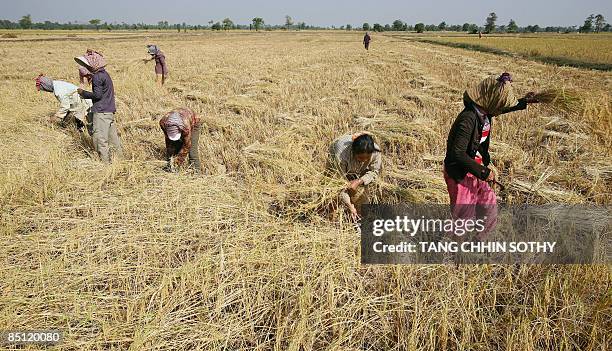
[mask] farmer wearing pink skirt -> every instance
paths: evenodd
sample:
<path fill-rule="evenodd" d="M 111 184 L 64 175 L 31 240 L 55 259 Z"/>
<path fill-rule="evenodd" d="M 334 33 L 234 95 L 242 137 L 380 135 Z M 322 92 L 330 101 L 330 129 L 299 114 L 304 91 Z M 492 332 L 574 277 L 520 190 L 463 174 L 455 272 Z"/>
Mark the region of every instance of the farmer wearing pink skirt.
<path fill-rule="evenodd" d="M 485 219 L 485 230 L 476 235 L 477 239 L 484 240 L 496 224 L 497 216 L 497 207 L 496 196 L 489 184 L 496 180 L 496 174 L 489 168 L 490 162 L 489 147 L 493 117 L 510 112 L 526 109 L 528 103 L 535 103 L 534 93 L 529 93 L 524 97 L 517 100 L 514 95 L 511 84 L 513 79 L 509 73 L 504 73 L 500 76 L 491 76 L 466 90 L 463 97 L 465 109 L 459 114 L 451 128 L 447 141 L 447 149 L 444 164 L 444 176 L 450 198 L 451 210 L 454 219 Z"/>
<path fill-rule="evenodd" d="M 154 60 L 155 64 L 156 82 L 160 87 L 164 85 L 166 79 L 168 74 L 168 69 L 166 63 L 165 55 L 162 52 L 157 45 L 149 44 L 151 45 L 147 45 L 148 54 L 152 55 L 150 59 L 144 59 L 144 62 L 148 62 Z"/>

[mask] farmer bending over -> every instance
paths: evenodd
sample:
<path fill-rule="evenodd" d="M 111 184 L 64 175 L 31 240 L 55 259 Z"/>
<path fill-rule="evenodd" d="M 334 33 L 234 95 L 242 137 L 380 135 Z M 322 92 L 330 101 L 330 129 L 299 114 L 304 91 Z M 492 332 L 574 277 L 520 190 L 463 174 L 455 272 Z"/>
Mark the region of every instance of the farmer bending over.
<path fill-rule="evenodd" d="M 329 149 L 329 154 L 328 169 L 339 173 L 348 180 L 346 188 L 341 192 L 340 197 L 341 201 L 346 205 L 350 212 L 353 219 L 357 220 L 361 212 L 361 205 L 369 203 L 368 186 L 377 179 L 382 166 L 382 158 L 380 148 L 374 141 L 373 136 L 365 132 L 361 132 L 353 135 L 345 135 L 335 140 L 331 145 Z"/>
<path fill-rule="evenodd" d="M 120 142 L 114 117 L 116 111 L 113 82 L 110 76 L 105 69 L 106 62 L 102 55 L 89 49 L 84 56 L 76 57 L 75 60 L 78 64 L 87 69 L 92 75 L 92 92 L 86 91 L 78 87 L 78 92 L 82 97 L 93 101 L 92 114 L 93 112 L 93 142 L 96 150 L 103 161 L 110 162 L 110 157 L 109 142 L 115 149 L 116 156 L 122 157 L 122 147 Z"/>
<path fill-rule="evenodd" d="M 497 211 L 496 195 L 488 184 L 496 180 L 496 174 L 489 168 L 490 160 L 489 149 L 493 117 L 510 112 L 526 109 L 528 103 L 538 102 L 534 99 L 534 93 L 529 93 L 524 97 L 517 100 L 514 95 L 511 84 L 512 80 L 510 73 L 504 73 L 500 76 L 491 76 L 469 88 L 463 95 L 464 109 L 457 117 L 448 135 L 446 155 L 444 162 L 444 176 L 450 198 L 451 210 L 453 218 L 458 219 L 484 218 L 486 215 L 485 230 L 477 235 L 478 239 L 483 240 L 496 223 Z"/>
<path fill-rule="evenodd" d="M 36 86 L 38 90 L 53 93 L 60 104 L 59 109 L 51 119 L 52 123 L 59 118 L 61 120 L 60 124 L 65 128 L 69 123 L 74 122 L 79 132 L 83 131 L 84 127 L 88 125 L 87 116 L 92 106 L 92 101 L 88 99 L 83 99 L 77 92 L 78 87 L 71 83 L 59 80 L 54 80 L 41 74 L 36 79 Z"/>
<path fill-rule="evenodd" d="M 201 166 L 199 157 L 198 146 L 201 125 L 200 120 L 196 114 L 191 110 L 186 108 L 181 108 L 170 112 L 160 119 L 160 126 L 165 136 L 166 153 L 168 164 L 168 169 L 172 170 L 176 166 L 183 164 L 187 155 L 189 155 L 189 160 L 198 174 L 201 170 Z"/>
<path fill-rule="evenodd" d="M 163 86 L 165 82 L 168 73 L 167 64 L 166 66 L 165 56 L 162 52 L 157 45 L 152 45 L 147 45 L 148 52 L 152 57 L 148 59 L 144 59 L 145 63 L 150 61 L 155 60 L 155 65 L 156 81 L 159 86 Z"/>

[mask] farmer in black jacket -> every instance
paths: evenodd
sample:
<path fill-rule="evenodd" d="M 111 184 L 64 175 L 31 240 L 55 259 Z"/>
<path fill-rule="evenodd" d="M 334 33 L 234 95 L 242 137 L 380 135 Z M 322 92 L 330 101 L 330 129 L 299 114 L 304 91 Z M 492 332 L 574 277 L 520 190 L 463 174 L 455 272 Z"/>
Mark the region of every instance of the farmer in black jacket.
<path fill-rule="evenodd" d="M 366 50 L 369 50 L 369 46 L 371 39 L 371 37 L 368 32 L 366 32 L 363 39 L 363 43 Z"/>
<path fill-rule="evenodd" d="M 496 198 L 495 194 L 488 183 L 495 181 L 495 173 L 488 167 L 490 163 L 489 147 L 492 118 L 498 115 L 526 109 L 528 103 L 537 102 L 534 97 L 534 93 L 529 93 L 524 97 L 517 100 L 512 91 L 512 79 L 510 73 L 504 73 L 500 76 L 491 76 L 466 90 L 463 97 L 465 108 L 458 116 L 451 128 L 447 141 L 447 149 L 444 161 L 444 176 L 449 194 L 453 218 L 486 218 L 486 229 L 477 236 L 482 239 L 495 224 L 497 215 Z"/>

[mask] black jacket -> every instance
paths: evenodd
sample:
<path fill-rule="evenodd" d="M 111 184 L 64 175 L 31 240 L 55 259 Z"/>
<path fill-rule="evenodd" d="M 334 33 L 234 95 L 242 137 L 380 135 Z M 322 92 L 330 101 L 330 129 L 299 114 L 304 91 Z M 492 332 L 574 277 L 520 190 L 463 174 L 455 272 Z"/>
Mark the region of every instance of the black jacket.
<path fill-rule="evenodd" d="M 444 160 L 445 169 L 448 175 L 457 181 L 461 181 L 465 177 L 468 172 L 480 179 L 485 180 L 488 176 L 491 170 L 487 167 L 490 163 L 489 145 L 490 135 L 481 145 L 480 141 L 485 121 L 478 116 L 474 107 L 475 103 L 471 100 L 467 94 L 464 94 L 464 109 L 458 116 L 451 128 L 447 141 L 447 147 L 446 156 Z M 501 114 L 520 110 L 524 110 L 527 106 L 525 99 L 519 99 L 516 106 L 503 110 Z M 478 151 L 482 157 L 483 166 L 474 160 L 475 156 Z M 489 116 L 491 128 L 493 123 L 492 116 Z"/>

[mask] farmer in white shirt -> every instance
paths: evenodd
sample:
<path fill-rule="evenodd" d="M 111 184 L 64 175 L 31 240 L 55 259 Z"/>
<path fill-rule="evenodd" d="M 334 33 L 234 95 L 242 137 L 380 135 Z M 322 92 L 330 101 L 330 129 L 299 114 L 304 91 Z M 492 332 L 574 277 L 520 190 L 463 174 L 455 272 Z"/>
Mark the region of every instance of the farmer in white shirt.
<path fill-rule="evenodd" d="M 88 126 L 88 132 L 90 128 L 88 121 L 88 117 L 89 111 L 92 106 L 92 101 L 88 99 L 83 99 L 77 92 L 78 86 L 61 80 L 54 80 L 41 74 L 36 79 L 36 86 L 39 91 L 42 90 L 48 92 L 52 92 L 60 103 L 59 109 L 51 119 L 52 122 L 58 119 L 61 120 L 60 124 L 65 127 L 73 120 L 78 130 L 82 131 L 85 126 Z"/>

